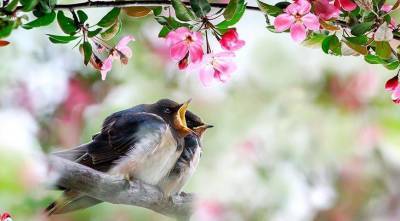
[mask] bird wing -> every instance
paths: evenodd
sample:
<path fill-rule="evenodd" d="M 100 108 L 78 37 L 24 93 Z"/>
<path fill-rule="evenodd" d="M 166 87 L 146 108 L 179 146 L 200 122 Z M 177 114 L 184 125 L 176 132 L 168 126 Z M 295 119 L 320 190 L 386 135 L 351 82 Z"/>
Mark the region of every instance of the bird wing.
<path fill-rule="evenodd" d="M 107 166 L 109 169 L 116 161 L 124 157 L 140 143 L 148 142 L 143 152 L 152 153 L 156 147 L 157 149 L 157 144 L 161 142 L 163 136 L 168 128 L 167 123 L 160 117 L 156 115 L 148 113 L 117 112 L 109 117 L 104 121 L 103 127 L 100 133 L 93 137 L 92 142 L 88 144 L 87 149 L 88 156 L 82 158 L 80 163 L 90 166 L 95 169 L 99 167 L 101 171 L 105 171 Z"/>

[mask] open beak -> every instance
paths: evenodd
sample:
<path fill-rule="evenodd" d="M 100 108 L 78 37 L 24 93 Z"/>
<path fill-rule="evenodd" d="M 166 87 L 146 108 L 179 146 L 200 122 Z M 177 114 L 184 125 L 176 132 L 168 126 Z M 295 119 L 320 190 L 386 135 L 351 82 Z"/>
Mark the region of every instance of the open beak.
<path fill-rule="evenodd" d="M 213 125 L 205 124 L 204 125 L 198 126 L 193 128 L 193 130 L 199 138 L 200 137 L 202 136 L 202 135 L 207 129 L 215 127 Z"/>
<path fill-rule="evenodd" d="M 179 133 L 183 136 L 185 136 L 191 132 L 193 131 L 187 127 L 185 115 L 188 108 L 189 104 L 191 101 L 191 99 L 188 100 L 182 104 L 180 106 L 177 112 L 176 113 L 174 121 L 175 126 Z"/>

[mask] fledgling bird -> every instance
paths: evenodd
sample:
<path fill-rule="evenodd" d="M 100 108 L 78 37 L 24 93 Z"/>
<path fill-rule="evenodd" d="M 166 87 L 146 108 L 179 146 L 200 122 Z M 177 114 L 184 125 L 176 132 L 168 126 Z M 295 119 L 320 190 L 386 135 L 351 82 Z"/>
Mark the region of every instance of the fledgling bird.
<path fill-rule="evenodd" d="M 194 132 L 186 126 L 186 111 L 190 100 L 182 104 L 178 104 L 167 99 L 163 99 L 153 104 L 144 104 L 125 110 L 114 113 L 105 119 L 101 132 L 93 136 L 92 140 L 89 144 L 82 145 L 70 151 L 65 151 L 56 155 L 75 160 L 76 162 L 100 171 L 123 176 L 129 179 L 133 178 L 141 180 L 152 185 L 158 185 L 161 180 L 166 177 L 175 165 L 183 150 L 184 142 L 184 137 Z M 63 213 L 92 206 L 101 202 L 101 201 L 89 197 L 79 192 L 79 190 L 66 190 L 61 198 L 47 207 L 46 210 L 49 215 Z"/>
<path fill-rule="evenodd" d="M 184 142 L 184 146 L 183 151 L 172 170 L 170 172 L 160 183 L 161 188 L 170 195 L 174 195 L 179 194 L 184 186 L 193 174 L 197 168 L 199 163 L 202 152 L 201 138 L 203 134 L 208 128 L 212 128 L 214 126 L 203 123 L 200 119 L 196 120 L 192 122 L 199 125 L 193 126 L 188 123 L 189 128 L 193 129 L 194 133 L 191 133 L 185 137 Z"/>

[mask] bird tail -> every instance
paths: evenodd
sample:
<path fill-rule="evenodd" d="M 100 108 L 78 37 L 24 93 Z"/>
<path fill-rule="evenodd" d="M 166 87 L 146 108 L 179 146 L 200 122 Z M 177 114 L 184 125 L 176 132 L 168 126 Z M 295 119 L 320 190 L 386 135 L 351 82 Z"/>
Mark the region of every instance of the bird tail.
<path fill-rule="evenodd" d="M 96 199 L 88 196 L 84 195 L 77 191 L 67 190 L 69 191 L 64 191 L 63 195 L 58 199 L 52 203 L 45 209 L 45 213 L 49 216 L 53 215 L 66 213 L 71 212 L 77 210 L 84 209 L 98 204 L 102 202 L 102 201 Z"/>

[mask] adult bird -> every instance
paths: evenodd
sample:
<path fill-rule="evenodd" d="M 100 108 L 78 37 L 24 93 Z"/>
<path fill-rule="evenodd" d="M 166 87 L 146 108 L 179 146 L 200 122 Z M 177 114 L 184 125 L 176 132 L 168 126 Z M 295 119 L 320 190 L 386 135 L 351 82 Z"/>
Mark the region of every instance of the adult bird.
<path fill-rule="evenodd" d="M 70 151 L 65 151 L 55 155 L 75 160 L 76 162 L 100 171 L 115 175 L 121 175 L 129 179 L 135 178 L 152 185 L 158 185 L 161 180 L 166 177 L 175 165 L 183 150 L 184 144 L 184 137 L 194 132 L 186 126 L 186 111 L 190 100 L 182 104 L 178 104 L 167 99 L 163 99 L 153 104 L 144 104 L 125 110 L 114 113 L 105 119 L 101 132 L 92 137 L 92 141 L 87 144 L 82 145 Z M 89 207 L 100 202 L 100 201 L 83 194 L 77 190 L 65 189 L 62 197 L 58 200 L 48 206 L 46 210 L 49 215 L 54 214 L 58 214 Z"/>

